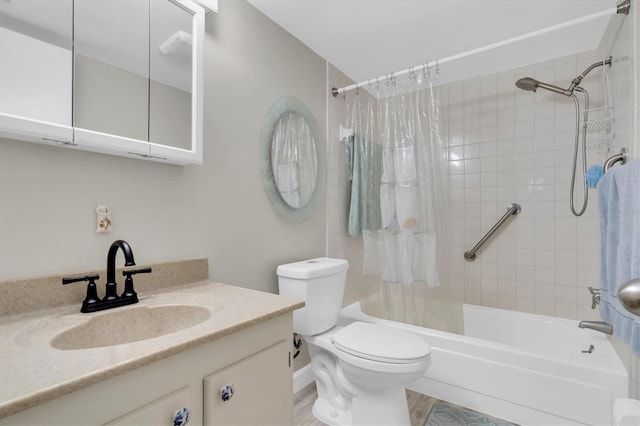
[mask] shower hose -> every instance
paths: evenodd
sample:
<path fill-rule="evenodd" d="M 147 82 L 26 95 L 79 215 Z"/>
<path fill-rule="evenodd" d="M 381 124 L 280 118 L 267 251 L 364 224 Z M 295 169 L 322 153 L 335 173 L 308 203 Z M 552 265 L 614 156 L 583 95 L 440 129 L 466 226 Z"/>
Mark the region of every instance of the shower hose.
<path fill-rule="evenodd" d="M 588 189 L 586 181 L 586 144 L 587 122 L 587 116 L 589 108 L 589 96 L 587 90 L 579 86 L 574 89 L 583 94 L 585 102 L 582 135 L 582 145 L 580 148 L 580 107 L 578 99 L 574 93 L 571 94 L 574 104 L 576 113 L 575 136 L 574 153 L 572 171 L 572 176 L 570 188 L 570 208 L 573 215 L 578 217 L 584 214 L 586 210 L 588 201 Z M 577 165 L 579 153 L 581 154 L 582 160 L 582 172 L 583 194 L 584 194 L 582 206 L 578 212 L 574 206 Z"/>

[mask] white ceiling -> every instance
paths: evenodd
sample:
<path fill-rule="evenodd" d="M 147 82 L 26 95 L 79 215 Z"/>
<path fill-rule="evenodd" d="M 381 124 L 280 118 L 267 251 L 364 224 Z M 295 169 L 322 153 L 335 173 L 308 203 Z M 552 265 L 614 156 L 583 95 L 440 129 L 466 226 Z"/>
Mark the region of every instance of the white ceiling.
<path fill-rule="evenodd" d="M 344 73 L 357 82 L 471 50 L 615 7 L 617 0 L 247 0 L 254 6 Z M 610 18 L 606 17 L 540 37 L 536 37 L 489 53 L 485 53 L 441 67 L 441 82 L 452 81 L 510 69 L 597 48 Z"/>

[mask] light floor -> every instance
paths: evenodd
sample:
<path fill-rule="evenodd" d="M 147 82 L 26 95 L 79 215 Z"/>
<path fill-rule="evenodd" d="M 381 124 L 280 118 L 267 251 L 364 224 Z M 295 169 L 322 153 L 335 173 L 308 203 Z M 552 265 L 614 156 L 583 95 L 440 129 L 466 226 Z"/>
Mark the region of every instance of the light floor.
<path fill-rule="evenodd" d="M 315 382 L 297 393 L 294 397 L 294 425 L 315 426 L 322 426 L 325 424 L 313 417 L 312 410 L 312 406 L 317 396 Z M 424 425 L 426 418 L 430 411 L 432 406 L 439 400 L 437 399 L 422 395 L 411 391 L 407 391 L 408 407 L 409 405 L 412 426 L 420 426 Z"/>

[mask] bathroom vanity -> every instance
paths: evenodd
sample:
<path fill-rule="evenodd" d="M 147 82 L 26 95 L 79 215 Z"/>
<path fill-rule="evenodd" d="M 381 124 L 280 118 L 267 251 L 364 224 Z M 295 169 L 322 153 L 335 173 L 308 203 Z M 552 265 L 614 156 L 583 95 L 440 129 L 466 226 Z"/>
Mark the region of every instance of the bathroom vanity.
<path fill-rule="evenodd" d="M 78 305 L 0 318 L 0 348 L 2 359 L 0 370 L 4 382 L 0 390 L 0 425 L 11 424 L 114 424 L 147 425 L 173 424 L 175 413 L 185 408 L 189 410 L 190 425 L 273 424 L 292 424 L 292 362 L 291 355 L 292 311 L 303 306 L 302 302 L 274 295 L 212 282 L 206 280 L 176 287 L 151 295 L 142 295 L 139 304 L 91 314 L 80 314 Z M 177 331 L 136 341 L 135 315 L 144 310 L 168 316 L 157 322 L 174 324 Z M 79 339 L 94 317 L 100 326 L 106 326 L 109 338 Z M 145 330 L 156 328 L 154 316 L 145 316 Z M 131 324 L 132 335 L 128 335 L 121 322 L 122 317 Z M 201 308 L 210 310 L 204 317 Z M 134 341 L 120 344 L 121 339 Z"/>

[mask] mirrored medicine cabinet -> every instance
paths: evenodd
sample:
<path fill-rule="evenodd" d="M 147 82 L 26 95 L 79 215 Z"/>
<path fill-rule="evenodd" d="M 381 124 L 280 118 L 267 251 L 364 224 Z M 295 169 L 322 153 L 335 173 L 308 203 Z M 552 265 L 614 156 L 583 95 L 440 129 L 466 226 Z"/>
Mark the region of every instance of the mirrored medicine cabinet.
<path fill-rule="evenodd" d="M 204 10 L 190 0 L 23 0 L 11 2 L 0 2 L 0 136 L 33 142 L 66 146 L 71 148 L 178 164 L 202 163 L 203 97 L 202 93 L 203 65 Z"/>

